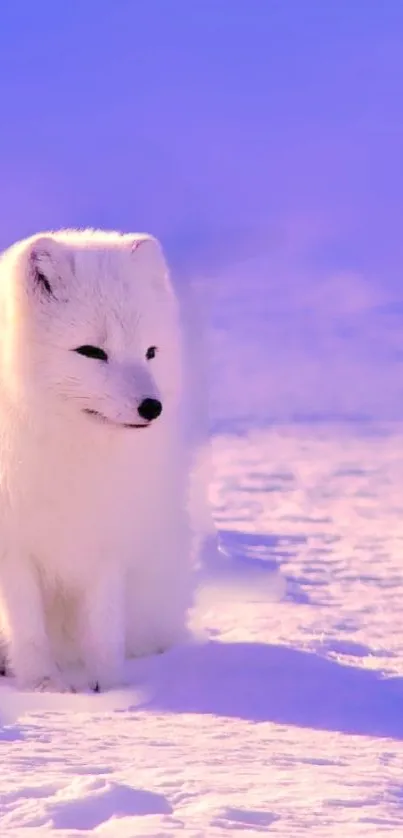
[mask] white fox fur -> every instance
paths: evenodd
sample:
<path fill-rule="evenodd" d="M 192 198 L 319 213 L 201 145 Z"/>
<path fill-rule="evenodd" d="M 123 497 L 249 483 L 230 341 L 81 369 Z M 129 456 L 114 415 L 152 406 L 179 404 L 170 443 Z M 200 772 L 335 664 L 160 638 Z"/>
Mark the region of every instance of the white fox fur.
<path fill-rule="evenodd" d="M 127 235 L 97 231 L 64 231 L 34 236 L 11 247 L 0 260 L 0 619 L 10 667 L 21 687 L 45 689 L 70 689 L 69 664 L 82 664 L 88 685 L 98 690 L 120 683 L 124 658 L 162 650 L 183 638 L 192 594 L 191 534 L 186 506 L 187 468 L 181 445 L 181 332 L 177 304 L 161 248 L 155 239 L 145 234 Z M 162 414 L 146 427 L 137 410 L 146 397 L 162 403 Z M 83 356 L 74 350 L 89 345 L 103 349 L 109 360 Z M 146 359 L 149 347 L 156 347 L 155 358 Z"/>

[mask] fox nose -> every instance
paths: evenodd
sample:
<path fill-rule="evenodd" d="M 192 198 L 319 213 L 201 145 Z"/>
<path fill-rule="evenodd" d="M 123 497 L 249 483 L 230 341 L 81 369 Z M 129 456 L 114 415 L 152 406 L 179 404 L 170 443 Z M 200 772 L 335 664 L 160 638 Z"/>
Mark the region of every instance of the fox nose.
<path fill-rule="evenodd" d="M 159 417 L 162 411 L 162 405 L 160 401 L 152 398 L 145 398 L 140 404 L 138 408 L 138 412 L 141 418 L 145 419 L 146 421 L 150 421 L 154 420 Z"/>

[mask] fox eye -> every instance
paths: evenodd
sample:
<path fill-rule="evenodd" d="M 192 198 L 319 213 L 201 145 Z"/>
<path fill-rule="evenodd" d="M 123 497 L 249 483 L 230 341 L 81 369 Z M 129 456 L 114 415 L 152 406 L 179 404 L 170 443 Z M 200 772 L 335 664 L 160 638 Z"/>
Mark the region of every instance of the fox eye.
<path fill-rule="evenodd" d="M 76 348 L 74 351 L 86 357 L 99 360 L 103 362 L 108 362 L 108 356 L 106 352 L 102 349 L 98 347 L 90 345 L 83 345 Z"/>
<path fill-rule="evenodd" d="M 146 358 L 147 360 L 151 360 L 155 358 L 157 351 L 157 347 L 155 346 L 150 346 L 147 350 L 146 354 Z"/>

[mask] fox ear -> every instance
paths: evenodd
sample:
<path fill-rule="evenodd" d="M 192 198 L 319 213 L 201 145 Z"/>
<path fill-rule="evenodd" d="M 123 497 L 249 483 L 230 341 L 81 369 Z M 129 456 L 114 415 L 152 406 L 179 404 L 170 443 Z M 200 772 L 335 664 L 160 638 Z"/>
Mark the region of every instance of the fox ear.
<path fill-rule="evenodd" d="M 131 238 L 131 252 L 133 257 L 133 261 L 142 279 L 148 281 L 153 284 L 155 288 L 170 290 L 170 284 L 169 273 L 163 250 L 161 244 L 153 235 L 145 234 L 133 234 Z"/>
<path fill-rule="evenodd" d="M 30 287 L 35 294 L 43 298 L 59 298 L 61 289 L 65 287 L 67 274 L 72 271 L 72 260 L 66 248 L 50 236 L 40 236 L 30 244 L 28 256 L 28 270 Z"/>
<path fill-rule="evenodd" d="M 153 243 L 154 239 L 148 234 L 144 233 L 145 234 L 133 234 L 132 238 L 131 249 L 132 253 L 136 252 L 139 248 L 148 243 Z"/>

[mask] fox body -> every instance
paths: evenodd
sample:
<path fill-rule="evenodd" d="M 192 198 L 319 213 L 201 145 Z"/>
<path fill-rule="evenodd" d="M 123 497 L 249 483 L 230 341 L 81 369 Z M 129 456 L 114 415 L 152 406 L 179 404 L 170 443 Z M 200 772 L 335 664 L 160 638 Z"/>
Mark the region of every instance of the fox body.
<path fill-rule="evenodd" d="M 87 684 L 97 690 L 121 683 L 124 658 L 160 651 L 184 637 L 192 590 L 191 536 L 186 505 L 187 469 L 181 446 L 182 358 L 180 321 L 177 302 L 159 243 L 148 235 L 124 235 L 94 231 L 66 231 L 36 235 L 11 247 L 0 260 L 0 625 L 10 667 L 21 687 L 44 689 L 70 689 L 70 666 L 80 664 Z"/>

